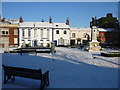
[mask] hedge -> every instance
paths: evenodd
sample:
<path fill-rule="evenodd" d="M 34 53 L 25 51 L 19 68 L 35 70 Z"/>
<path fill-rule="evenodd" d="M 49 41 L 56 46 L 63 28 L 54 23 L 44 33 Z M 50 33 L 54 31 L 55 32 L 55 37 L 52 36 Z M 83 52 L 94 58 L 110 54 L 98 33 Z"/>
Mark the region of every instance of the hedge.
<path fill-rule="evenodd" d="M 120 52 L 101 52 L 101 56 L 110 57 L 120 57 Z"/>

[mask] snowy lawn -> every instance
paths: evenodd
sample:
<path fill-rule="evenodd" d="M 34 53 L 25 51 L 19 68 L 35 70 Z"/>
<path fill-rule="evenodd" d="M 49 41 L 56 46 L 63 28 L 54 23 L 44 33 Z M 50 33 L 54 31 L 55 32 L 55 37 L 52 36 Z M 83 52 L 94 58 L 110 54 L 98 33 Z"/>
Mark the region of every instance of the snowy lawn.
<path fill-rule="evenodd" d="M 36 69 L 42 69 L 43 71 L 44 72 L 48 70 L 50 71 L 50 86 L 47 88 L 118 88 L 118 65 L 119 65 L 118 61 L 118 57 L 105 57 L 99 56 L 100 54 L 100 52 L 90 52 L 82 51 L 78 49 L 73 48 L 69 48 L 57 47 L 56 50 L 57 52 L 54 54 L 42 53 L 38 53 L 36 57 L 34 54 L 24 54 L 21 56 L 18 54 L 14 54 L 6 53 L 2 54 L 2 64 L 12 66 L 27 68 Z M 11 81 L 7 84 L 2 84 L 3 88 L 39 88 L 40 86 L 40 81 L 38 80 L 16 77 L 16 79 L 13 83 L 13 81 Z M 3 76 L 3 71 L 2 74 Z"/>

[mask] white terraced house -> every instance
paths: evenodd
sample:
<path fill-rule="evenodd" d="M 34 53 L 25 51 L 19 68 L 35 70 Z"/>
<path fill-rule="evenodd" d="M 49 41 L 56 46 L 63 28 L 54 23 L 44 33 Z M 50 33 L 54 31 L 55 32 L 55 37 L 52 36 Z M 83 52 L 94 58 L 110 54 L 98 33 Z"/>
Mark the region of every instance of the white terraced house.
<path fill-rule="evenodd" d="M 19 25 L 19 47 L 23 47 L 24 45 L 33 47 L 37 47 L 41 46 L 42 47 L 46 47 L 51 46 L 51 42 L 53 42 L 54 41 L 56 46 L 61 45 L 65 46 L 70 45 L 70 32 L 69 21 L 67 18 L 66 23 L 52 23 L 52 19 L 50 16 L 49 22 L 44 22 L 44 20 L 41 21 L 43 22 L 24 22 L 22 21 Z"/>
<path fill-rule="evenodd" d="M 53 27 L 51 23 L 47 22 L 22 22 L 24 23 L 20 23 L 19 30 L 19 45 L 21 48 L 24 43 L 29 46 L 36 47 L 37 46 L 41 46 L 46 47 L 50 45 L 50 42 L 52 42 L 52 27 Z"/>
<path fill-rule="evenodd" d="M 53 23 L 53 39 L 55 43 L 56 46 L 66 46 L 70 45 L 70 29 L 69 25 L 67 25 L 64 23 Z"/>

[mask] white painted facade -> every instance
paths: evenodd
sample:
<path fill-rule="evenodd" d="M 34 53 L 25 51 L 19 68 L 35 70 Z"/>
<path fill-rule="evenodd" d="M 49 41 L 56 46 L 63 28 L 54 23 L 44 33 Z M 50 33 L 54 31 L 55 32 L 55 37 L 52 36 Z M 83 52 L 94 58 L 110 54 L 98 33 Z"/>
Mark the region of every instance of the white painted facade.
<path fill-rule="evenodd" d="M 67 25 L 64 23 L 57 23 L 41 22 L 22 22 L 24 23 L 20 23 L 19 26 L 19 47 L 21 47 L 25 44 L 33 47 L 37 46 L 48 47 L 46 46 L 51 46 L 51 42 L 54 41 L 56 42 L 54 43 L 58 46 L 59 45 L 64 45 L 66 46 L 70 44 L 70 30 L 69 25 Z M 56 30 L 59 30 L 59 34 L 56 34 Z M 65 34 L 64 35 L 64 30 L 67 33 Z"/>
<path fill-rule="evenodd" d="M 22 22 L 24 23 L 20 23 L 19 28 L 19 46 L 20 48 L 23 44 L 24 43 L 29 45 L 33 47 L 38 46 L 46 47 L 51 45 L 50 44 L 52 41 L 52 24 L 47 22 Z"/>
<path fill-rule="evenodd" d="M 67 25 L 64 23 L 53 23 L 53 41 L 54 41 L 56 46 L 60 45 L 64 46 L 62 45 L 66 46 L 70 45 L 70 29 L 69 25 Z"/>

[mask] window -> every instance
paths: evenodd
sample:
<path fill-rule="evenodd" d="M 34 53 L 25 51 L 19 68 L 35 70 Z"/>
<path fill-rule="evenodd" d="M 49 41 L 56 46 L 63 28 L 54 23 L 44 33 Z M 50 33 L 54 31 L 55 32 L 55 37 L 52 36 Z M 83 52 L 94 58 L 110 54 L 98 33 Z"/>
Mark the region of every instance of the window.
<path fill-rule="evenodd" d="M 37 29 L 34 29 L 34 38 L 38 37 L 37 36 Z"/>
<path fill-rule="evenodd" d="M 59 30 L 58 31 L 57 29 L 56 34 L 59 34 Z"/>
<path fill-rule="evenodd" d="M 5 31 L 2 31 L 2 35 L 6 34 L 5 33 Z"/>
<path fill-rule="evenodd" d="M 87 33 L 84 33 L 83 36 L 83 38 L 87 38 L 88 34 L 87 36 Z"/>
<path fill-rule="evenodd" d="M 67 31 L 64 31 L 64 34 L 67 34 Z"/>
<path fill-rule="evenodd" d="M 31 35 L 30 29 L 28 29 L 28 37 L 32 36 Z"/>
<path fill-rule="evenodd" d="M 18 39 L 16 38 L 14 38 L 14 44 L 18 44 Z"/>
<path fill-rule="evenodd" d="M 9 28 L 2 28 L 1 30 L 1 34 L 4 35 L 9 35 Z"/>
<path fill-rule="evenodd" d="M 72 33 L 72 38 L 75 38 L 75 33 Z"/>
<path fill-rule="evenodd" d="M 56 25 L 57 27 L 59 26 L 57 25 Z"/>
<path fill-rule="evenodd" d="M 14 29 L 14 35 L 18 35 L 18 29 Z"/>
<path fill-rule="evenodd" d="M 47 29 L 47 38 L 49 38 L 49 29 Z"/>
<path fill-rule="evenodd" d="M 23 28 L 22 30 L 22 36 L 24 37 L 25 36 L 25 32 Z"/>
<path fill-rule="evenodd" d="M 1 37 L 0 40 L 1 44 L 8 43 L 9 43 L 9 37 Z"/>
<path fill-rule="evenodd" d="M 43 38 L 43 29 L 41 29 L 41 38 Z"/>
<path fill-rule="evenodd" d="M 8 35 L 8 31 L 6 31 L 6 35 Z"/>
<path fill-rule="evenodd" d="M 60 45 L 64 45 L 64 39 L 61 37 L 62 38 L 58 39 L 58 44 Z"/>

